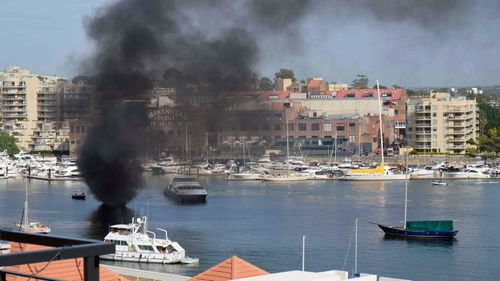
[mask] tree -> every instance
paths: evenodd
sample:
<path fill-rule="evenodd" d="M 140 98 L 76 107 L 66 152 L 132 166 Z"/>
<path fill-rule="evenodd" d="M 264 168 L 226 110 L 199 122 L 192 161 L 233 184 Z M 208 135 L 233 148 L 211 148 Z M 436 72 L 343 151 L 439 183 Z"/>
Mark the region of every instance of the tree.
<path fill-rule="evenodd" d="M 275 81 L 277 81 L 279 79 L 292 79 L 292 81 L 295 81 L 296 79 L 294 73 L 292 69 L 280 69 L 278 73 L 277 71 L 275 74 Z"/>
<path fill-rule="evenodd" d="M 9 134 L 5 132 L 0 132 L 0 150 L 6 150 L 9 155 L 17 154 L 20 151 L 15 141 L 15 138 L 13 137 Z"/>
<path fill-rule="evenodd" d="M 367 76 L 367 75 L 362 74 L 358 74 L 357 76 L 352 82 L 351 86 L 356 89 L 364 89 L 368 88 L 368 84 L 369 80 Z"/>
<path fill-rule="evenodd" d="M 262 77 L 259 81 L 259 88 L 262 90 L 273 90 L 273 82 L 267 77 Z"/>
<path fill-rule="evenodd" d="M 379 89 L 387 89 L 389 88 L 383 85 L 379 85 Z M 377 89 L 377 85 L 375 84 L 373 87 L 373 89 Z"/>
<path fill-rule="evenodd" d="M 497 136 L 497 128 L 495 127 L 496 128 L 492 128 L 488 130 L 487 135 L 492 138 L 496 136 Z"/>

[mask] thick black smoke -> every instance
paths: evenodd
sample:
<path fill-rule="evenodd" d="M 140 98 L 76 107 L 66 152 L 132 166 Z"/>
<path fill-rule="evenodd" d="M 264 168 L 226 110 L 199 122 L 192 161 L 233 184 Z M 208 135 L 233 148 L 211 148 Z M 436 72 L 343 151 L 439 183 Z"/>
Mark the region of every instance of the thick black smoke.
<path fill-rule="evenodd" d="M 83 63 L 84 70 L 96 85 L 98 110 L 98 115 L 81 148 L 78 165 L 86 182 L 98 200 L 110 205 L 122 205 L 133 199 L 141 185 L 141 170 L 137 160 L 146 145 L 145 136 L 147 125 L 145 105 L 141 102 L 143 94 L 152 89 L 152 81 L 159 79 L 167 69 L 178 69 L 183 75 L 184 79 L 212 92 L 244 90 L 255 81 L 254 68 L 257 62 L 259 36 L 283 36 L 294 29 L 313 8 L 332 9 L 332 16 L 348 10 L 352 12 L 359 9 L 364 14 L 368 13 L 380 20 L 400 21 L 409 19 L 425 27 L 433 25 L 427 23 L 441 14 L 454 17 L 464 1 L 302 1 L 250 0 L 246 1 L 218 0 L 207 1 L 143 0 L 122 0 L 101 8 L 96 14 L 88 19 L 86 24 L 88 36 L 95 44 L 95 53 Z"/>
<path fill-rule="evenodd" d="M 217 9 L 231 2 L 227 1 L 217 1 L 123 0 L 103 8 L 93 17 L 88 20 L 87 27 L 88 36 L 95 42 L 95 54 L 84 63 L 86 74 L 91 77 L 97 88 L 98 115 L 81 148 L 78 163 L 84 179 L 97 199 L 109 205 L 122 205 L 134 198 L 141 185 L 141 169 L 137 160 L 145 147 L 146 111 L 141 96 L 151 89 L 153 80 L 158 79 L 165 70 L 174 67 L 204 85 L 208 85 L 212 91 L 235 90 L 245 88 L 253 73 L 252 69 L 256 60 L 257 46 L 255 39 L 243 27 L 229 27 L 219 31 L 208 33 L 191 24 L 188 11 L 202 11 L 206 8 Z"/>

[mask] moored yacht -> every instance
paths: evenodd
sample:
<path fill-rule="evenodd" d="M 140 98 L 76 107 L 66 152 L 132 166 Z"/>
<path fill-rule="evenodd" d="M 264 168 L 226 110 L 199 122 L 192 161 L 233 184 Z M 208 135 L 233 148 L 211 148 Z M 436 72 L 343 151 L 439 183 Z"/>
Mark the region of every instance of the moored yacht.
<path fill-rule="evenodd" d="M 207 192 L 205 188 L 199 183 L 197 177 L 193 175 L 176 175 L 171 178 L 169 183 L 167 187 L 164 191 L 165 195 L 173 198 L 178 201 L 182 203 L 206 203 Z"/>
<path fill-rule="evenodd" d="M 135 219 L 133 218 L 131 223 L 127 224 L 122 224 L 112 225 L 109 232 L 104 239 L 105 242 L 115 244 L 115 253 L 101 256 L 101 259 L 121 261 L 147 263 L 159 263 L 163 264 L 182 263 L 191 263 L 198 262 L 198 259 L 191 258 L 187 258 L 185 254 L 185 250 L 176 242 L 168 239 L 167 230 L 156 228 L 165 233 L 165 239 L 156 238 L 156 234 L 148 230 L 148 219 L 145 217 Z M 154 237 L 149 237 L 150 233 Z"/>

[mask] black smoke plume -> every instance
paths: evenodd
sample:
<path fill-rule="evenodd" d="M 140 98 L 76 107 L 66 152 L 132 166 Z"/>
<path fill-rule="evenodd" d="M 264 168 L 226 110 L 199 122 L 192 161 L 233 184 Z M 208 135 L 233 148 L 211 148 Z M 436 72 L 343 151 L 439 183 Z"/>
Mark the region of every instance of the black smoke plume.
<path fill-rule="evenodd" d="M 83 72 L 91 78 L 96 87 L 98 109 L 94 124 L 88 133 L 80 152 L 78 165 L 86 182 L 97 199 L 108 205 L 124 205 L 134 197 L 142 184 L 140 166 L 137 160 L 146 146 L 145 137 L 147 129 L 146 110 L 142 95 L 151 90 L 154 80 L 159 80 L 167 69 L 175 69 L 182 73 L 183 83 L 197 85 L 199 89 L 214 93 L 247 89 L 255 80 L 254 68 L 257 63 L 259 49 L 258 44 L 260 36 L 285 36 L 301 22 L 305 15 L 316 9 L 332 9 L 332 16 L 340 16 L 346 11 L 353 15 L 360 11 L 362 15 L 370 14 L 377 19 L 387 21 L 401 21 L 409 19 L 425 27 L 435 26 L 427 23 L 443 14 L 448 17 L 455 17 L 464 1 L 358 1 L 287 1 L 265 0 L 246 1 L 144 0 L 120 0 L 99 9 L 96 14 L 86 20 L 87 35 L 95 44 L 95 53 L 82 64 Z"/>
<path fill-rule="evenodd" d="M 145 104 L 141 102 L 143 94 L 151 89 L 153 80 L 158 79 L 166 69 L 175 68 L 215 92 L 227 90 L 240 90 L 245 88 L 253 74 L 252 69 L 257 57 L 257 43 L 245 28 L 229 26 L 222 29 L 212 27 L 216 32 L 208 32 L 190 21 L 200 11 L 211 9 L 215 11 L 231 1 L 219 1 L 123 0 L 102 8 L 94 17 L 87 19 L 87 34 L 94 41 L 96 52 L 83 65 L 86 74 L 91 77 L 96 86 L 98 110 L 98 114 L 80 150 L 78 164 L 84 179 L 97 199 L 108 205 L 123 205 L 134 198 L 142 183 L 140 166 L 137 160 L 141 155 L 145 145 L 145 133 L 147 125 Z M 198 11 L 193 15 L 189 12 Z"/>

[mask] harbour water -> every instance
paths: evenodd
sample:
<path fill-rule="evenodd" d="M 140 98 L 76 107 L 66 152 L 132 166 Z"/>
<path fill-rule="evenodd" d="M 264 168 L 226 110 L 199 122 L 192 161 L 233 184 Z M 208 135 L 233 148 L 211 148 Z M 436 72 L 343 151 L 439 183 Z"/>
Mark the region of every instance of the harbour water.
<path fill-rule="evenodd" d="M 271 272 L 294 270 L 300 267 L 302 235 L 306 235 L 306 270 L 315 271 L 338 269 L 352 271 L 354 259 L 354 220 L 359 217 L 358 240 L 358 271 L 415 280 L 490 280 L 500 276 L 498 261 L 500 254 L 500 181 L 490 180 L 450 181 L 448 186 L 432 186 L 430 181 L 409 181 L 409 219 L 454 219 L 459 232 L 455 241 L 387 239 L 371 221 L 395 224 L 403 221 L 404 181 L 382 182 L 311 181 L 290 183 L 248 182 L 225 181 L 222 177 L 205 177 L 200 180 L 208 189 L 208 203 L 200 205 L 180 205 L 163 196 L 162 191 L 168 181 L 168 176 L 147 176 L 138 197 L 125 208 L 105 208 L 90 195 L 83 201 L 70 199 L 74 190 L 89 191 L 83 182 L 49 182 L 34 180 L 29 181 L 30 217 L 52 227 L 52 234 L 101 239 L 107 234 L 109 224 L 128 222 L 133 215 L 149 214 L 151 231 L 158 227 L 168 229 L 169 238 L 179 242 L 186 250 L 188 255 L 200 258 L 199 265 L 155 265 L 124 263 L 112 264 L 187 275 L 194 275 L 233 255 L 237 255 Z M 8 179 L 0 182 L 0 228 L 14 230 L 14 224 L 21 219 L 24 196 L 25 179 Z"/>

